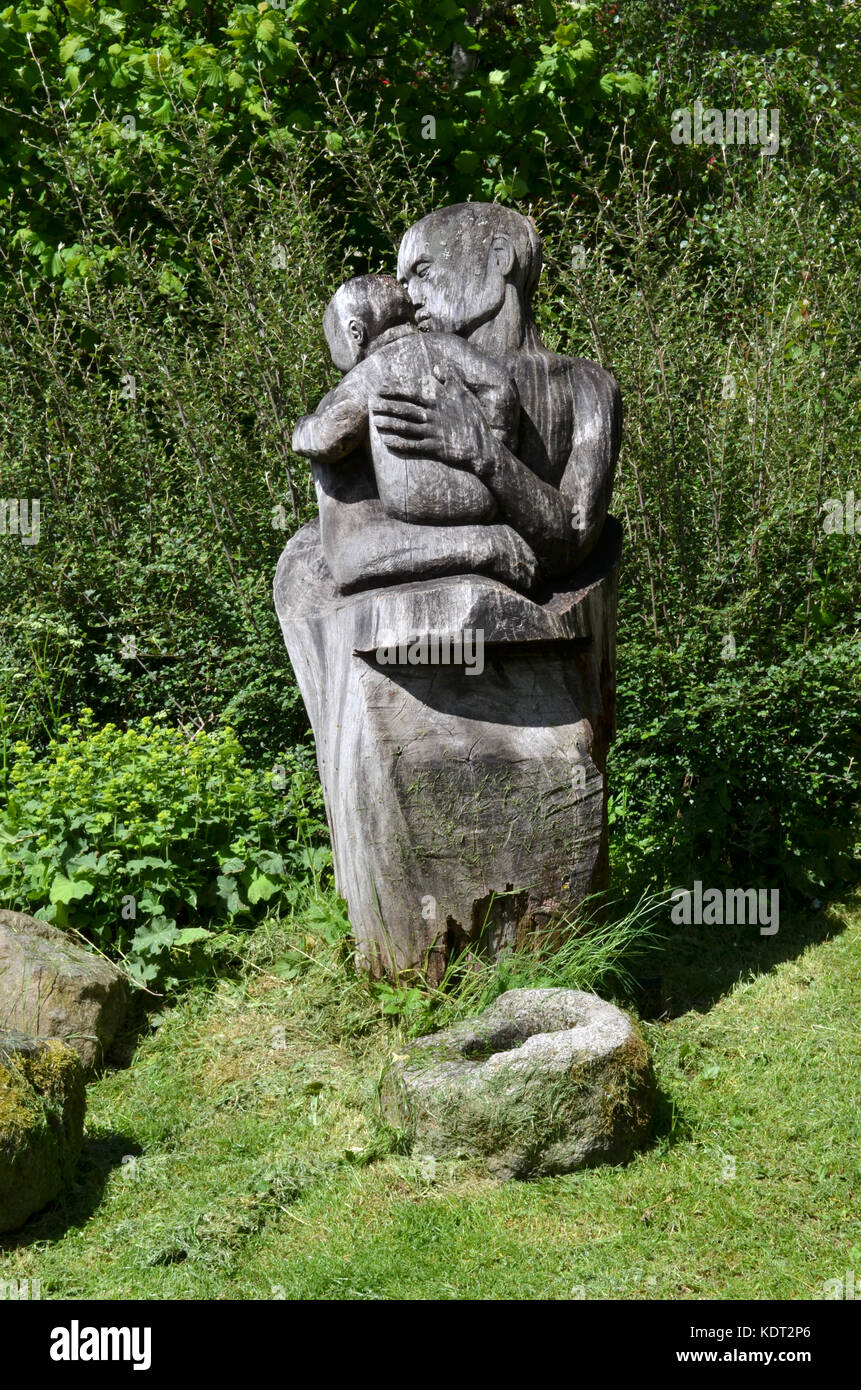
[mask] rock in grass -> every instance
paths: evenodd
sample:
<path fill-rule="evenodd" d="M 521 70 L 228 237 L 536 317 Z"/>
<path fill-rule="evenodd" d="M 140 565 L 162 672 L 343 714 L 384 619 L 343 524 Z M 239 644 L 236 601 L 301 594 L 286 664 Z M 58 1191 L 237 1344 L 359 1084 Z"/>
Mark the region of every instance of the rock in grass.
<path fill-rule="evenodd" d="M 396 1058 L 382 1092 L 384 1113 L 408 1132 L 415 1151 L 441 1157 L 482 1157 L 490 1171 L 501 1178 L 526 1178 L 563 1173 L 598 1164 L 626 1162 L 647 1137 L 655 1091 L 649 1051 L 629 1015 L 592 994 L 556 988 L 509 990 L 478 1016 L 409 1044 L 404 1057 Z"/>
<path fill-rule="evenodd" d="M 57 1197 L 72 1175 L 81 1148 L 85 1107 L 85 1085 L 82 1065 L 76 1053 L 57 1039 L 34 1038 L 12 1031 L 0 1031 L 0 1233 L 19 1228 L 32 1214 Z"/>
<path fill-rule="evenodd" d="M 39 1037 L 59 1037 L 75 1050 L 87 1072 L 101 1065 L 128 1011 L 129 993 L 125 977 L 108 962 L 83 948 L 57 928 L 22 913 L 0 909 L 0 1028 L 13 1029 Z"/>

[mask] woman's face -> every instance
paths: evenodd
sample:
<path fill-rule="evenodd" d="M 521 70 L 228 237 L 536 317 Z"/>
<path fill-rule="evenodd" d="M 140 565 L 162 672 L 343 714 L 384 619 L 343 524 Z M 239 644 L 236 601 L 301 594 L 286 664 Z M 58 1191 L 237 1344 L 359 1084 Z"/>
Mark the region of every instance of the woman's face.
<path fill-rule="evenodd" d="M 476 327 L 498 313 L 505 299 L 506 278 L 501 272 L 492 248 L 482 239 L 471 237 L 468 229 L 459 229 L 452 218 L 436 220 L 429 217 L 405 234 L 399 251 L 398 276 L 414 306 L 416 323 L 423 331 L 446 332 L 466 336 Z"/>

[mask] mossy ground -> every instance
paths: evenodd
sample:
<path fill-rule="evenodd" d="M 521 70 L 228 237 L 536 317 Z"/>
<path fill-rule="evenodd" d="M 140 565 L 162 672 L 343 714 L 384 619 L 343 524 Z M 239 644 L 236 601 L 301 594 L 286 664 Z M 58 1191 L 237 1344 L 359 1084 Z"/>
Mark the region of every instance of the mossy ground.
<path fill-rule="evenodd" d="M 783 923 L 774 939 L 739 929 L 688 929 L 669 944 L 662 967 L 676 1016 L 643 1024 L 662 1097 L 654 1144 L 624 1168 L 601 1168 L 530 1183 L 497 1183 L 477 1165 L 407 1155 L 373 1117 L 376 1080 L 403 1041 L 380 1011 L 380 999 L 318 939 L 276 922 L 256 933 L 243 977 L 191 992 L 141 1044 L 130 1069 L 107 1074 L 89 1088 L 88 1136 L 76 1186 L 57 1204 L 0 1243 L 0 1278 L 41 1278 L 43 1298 L 567 1299 L 573 1297 L 667 1299 L 820 1298 L 824 1281 L 861 1271 L 861 1223 L 858 1212 L 857 1081 L 861 1051 L 857 1020 L 861 912 L 856 904 Z M 300 975 L 285 980 L 281 961 L 305 963 Z"/>

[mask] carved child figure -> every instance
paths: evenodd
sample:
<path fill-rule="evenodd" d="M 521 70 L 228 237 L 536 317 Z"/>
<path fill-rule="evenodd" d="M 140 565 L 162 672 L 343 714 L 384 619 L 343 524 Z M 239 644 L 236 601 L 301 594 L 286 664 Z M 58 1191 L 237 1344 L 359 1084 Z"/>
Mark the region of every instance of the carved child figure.
<path fill-rule="evenodd" d="M 374 425 L 372 403 L 381 393 L 421 384 L 437 391 L 453 372 L 475 397 L 494 435 L 512 450 L 516 444 L 519 409 L 518 390 L 506 368 L 453 334 L 419 331 L 407 293 L 392 276 L 372 275 L 353 278 L 340 287 L 325 310 L 323 327 L 334 365 L 346 373 L 342 381 L 324 397 L 314 414 L 300 418 L 293 435 L 293 450 L 315 461 L 333 464 L 363 445 L 369 446 L 380 501 L 387 515 L 402 521 L 436 526 L 497 521 L 498 507 L 489 489 L 478 477 L 462 468 L 421 456 L 420 450 L 405 457 L 392 452 Z M 421 418 L 416 414 L 416 439 L 421 440 Z"/>

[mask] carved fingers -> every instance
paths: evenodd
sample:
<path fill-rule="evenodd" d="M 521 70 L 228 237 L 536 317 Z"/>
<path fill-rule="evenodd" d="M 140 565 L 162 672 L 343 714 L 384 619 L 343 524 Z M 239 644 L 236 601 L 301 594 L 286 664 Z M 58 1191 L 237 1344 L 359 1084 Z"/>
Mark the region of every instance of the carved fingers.
<path fill-rule="evenodd" d="M 442 429 L 432 410 L 436 402 L 418 387 L 407 391 L 393 388 L 373 397 L 370 403 L 373 421 L 388 448 L 398 454 L 420 453 L 426 456 L 436 456 L 441 443 Z"/>
<path fill-rule="evenodd" d="M 528 594 L 533 591 L 540 578 L 540 569 L 534 552 L 521 535 L 508 525 L 492 528 L 496 534 L 494 569 L 497 577 L 519 591 Z"/>
<path fill-rule="evenodd" d="M 389 449 L 396 454 L 417 453 L 460 467 L 474 468 L 482 454 L 489 428 L 480 410 L 456 369 L 446 367 L 447 375 L 441 376 L 439 367 L 434 369 L 441 387 L 434 390 L 430 382 L 407 389 L 392 388 L 377 395 L 370 403 L 374 422 Z"/>

